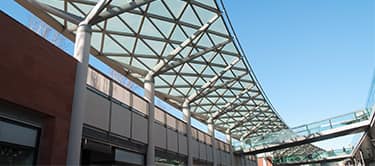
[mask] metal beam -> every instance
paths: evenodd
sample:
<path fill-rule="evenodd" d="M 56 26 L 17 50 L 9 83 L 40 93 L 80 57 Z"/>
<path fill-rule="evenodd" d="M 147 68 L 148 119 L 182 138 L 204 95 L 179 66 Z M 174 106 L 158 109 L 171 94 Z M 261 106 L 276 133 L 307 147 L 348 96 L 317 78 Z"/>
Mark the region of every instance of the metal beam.
<path fill-rule="evenodd" d="M 225 87 L 230 87 L 229 85 L 233 83 L 236 83 L 234 82 L 240 80 L 240 79 L 248 74 L 249 73 L 244 73 L 236 77 L 226 81 L 224 83 L 214 86 L 209 89 L 205 91 L 203 91 L 205 92 L 199 95 L 204 96 L 205 96 L 212 92 L 217 90 L 218 89 Z"/>
<path fill-rule="evenodd" d="M 128 2 L 128 3 L 121 6 L 110 6 L 110 8 L 108 10 L 101 13 L 97 15 L 98 16 L 94 18 L 91 23 L 94 24 L 96 24 L 100 22 L 115 16 L 117 16 L 121 14 L 139 7 L 151 2 L 155 0 L 135 0 Z"/>
<path fill-rule="evenodd" d="M 137 34 L 126 32 L 122 32 L 110 30 L 107 29 L 106 31 L 107 33 L 121 36 L 130 37 L 138 37 L 144 39 L 163 42 L 174 44 L 181 44 L 183 41 L 176 40 L 172 39 L 170 39 L 154 36 L 142 34 Z M 226 54 L 232 56 L 238 56 L 238 53 L 233 52 L 224 50 L 218 51 L 218 52 L 224 54 Z M 195 48 L 204 49 L 206 49 L 211 48 L 201 45 L 194 45 Z M 97 32 L 101 33 L 103 31 L 99 30 L 93 29 L 93 32 Z M 206 30 L 207 33 L 210 32 L 210 28 Z M 232 38 L 229 36 L 224 36 L 224 38 Z M 194 46 L 191 44 L 187 46 Z M 138 54 L 133 54 L 136 55 Z M 199 26 L 198 28 L 200 28 Z"/>
<path fill-rule="evenodd" d="M 248 132 L 241 136 L 240 140 L 241 140 L 242 143 L 243 141 L 243 140 L 249 136 L 251 136 L 249 135 L 253 133 L 254 130 L 255 132 L 257 127 L 258 128 L 261 124 L 262 123 L 258 123 L 257 125 L 251 128 Z"/>
<path fill-rule="evenodd" d="M 133 66 L 130 65 L 125 63 L 117 62 L 119 63 L 126 69 L 131 73 L 132 73 L 132 72 L 140 75 L 144 77 L 146 76 L 148 72 L 146 70 Z"/>
<path fill-rule="evenodd" d="M 160 74 L 159 72 L 166 66 L 168 65 L 169 61 L 170 61 L 176 57 L 184 48 L 190 44 L 204 32 L 208 29 L 210 25 L 214 23 L 220 16 L 219 15 L 215 15 L 214 17 L 210 19 L 207 23 L 202 26 L 194 33 L 177 47 L 165 58 L 167 59 L 163 59 L 157 64 L 155 66 L 150 73 L 151 74 L 154 76 L 156 76 Z"/>
<path fill-rule="evenodd" d="M 26 2 L 39 9 L 44 11 L 61 18 L 72 23 L 77 25 L 85 19 L 83 18 L 78 16 L 64 11 L 62 10 L 40 2 L 33 0 L 26 0 Z"/>
<path fill-rule="evenodd" d="M 246 114 L 238 121 L 230 127 L 229 126 L 228 130 L 232 130 L 237 127 L 238 127 L 244 123 L 249 119 L 247 118 L 250 118 L 253 112 L 251 111 L 253 111 L 260 108 L 263 104 L 264 105 L 266 104 L 264 103 L 260 105 L 259 105 L 252 109 Z"/>
<path fill-rule="evenodd" d="M 238 100 L 249 91 L 256 85 L 252 84 L 238 94 L 236 95 L 234 99 L 225 105 L 223 107 L 221 110 L 225 110 L 233 104 Z M 213 119 L 217 119 L 218 114 L 216 115 L 215 113 L 212 117 Z M 221 112 L 220 110 L 219 112 Z"/>
<path fill-rule="evenodd" d="M 188 131 L 190 132 L 191 128 L 190 119 L 190 111 L 189 107 L 190 103 L 194 101 L 199 96 L 200 96 L 201 91 L 197 91 L 196 93 L 186 98 L 183 104 L 184 119 L 189 117 L 189 119 L 185 121 L 189 122 L 188 125 Z M 240 61 L 240 58 L 237 58 L 223 70 L 217 75 L 215 76 L 205 84 L 202 86 L 200 90 L 204 91 L 206 88 L 211 87 L 215 84 L 218 79 L 237 63 Z M 209 133 L 211 136 L 211 140 L 213 148 L 213 165 L 216 165 L 216 146 L 215 131 L 214 133 L 215 128 L 212 120 L 208 123 Z M 189 153 L 188 158 L 188 162 L 189 166 L 191 162 L 192 165 L 192 156 L 191 141 L 189 141 L 190 140 L 192 140 L 191 136 L 191 132 L 188 135 L 188 154 Z"/>
<path fill-rule="evenodd" d="M 160 74 L 161 74 L 170 70 L 185 63 L 190 62 L 196 58 L 202 56 L 207 53 L 218 49 L 223 47 L 227 44 L 231 42 L 231 40 L 225 40 L 227 41 L 218 44 L 212 47 L 208 48 L 205 49 L 197 53 L 191 55 L 180 60 L 178 60 L 167 65 L 161 70 L 157 73 Z"/>
<path fill-rule="evenodd" d="M 259 126 L 263 124 L 264 123 L 258 123 L 258 124 L 250 129 L 249 132 L 248 132 L 240 137 L 242 138 L 240 139 L 244 139 L 248 137 L 249 135 L 250 137 L 250 134 L 254 133 L 250 131 L 256 131 Z M 268 118 L 264 120 L 268 120 L 271 116 Z"/>
<path fill-rule="evenodd" d="M 229 106 L 225 108 L 227 109 L 221 109 L 220 111 L 216 112 L 215 113 L 212 117 L 214 120 L 219 118 L 219 117 L 223 115 L 229 110 L 230 110 L 234 109 L 240 106 L 244 106 L 246 104 L 250 101 L 255 100 L 253 99 L 260 95 L 260 93 L 259 93 L 255 95 L 251 97 L 250 97 L 242 102 L 237 104 L 234 103 L 234 102 L 230 104 L 227 105 Z"/>
<path fill-rule="evenodd" d="M 228 71 L 237 63 L 239 62 L 241 58 L 236 58 L 236 59 L 219 73 L 213 77 L 207 82 L 193 95 L 189 96 L 189 101 L 192 102 L 193 102 L 198 99 L 205 96 L 214 91 L 231 83 L 232 82 L 237 80 L 242 77 L 242 75 L 238 77 L 232 79 L 218 86 L 214 86 L 217 81 Z"/>
<path fill-rule="evenodd" d="M 147 165 L 154 165 L 155 155 L 155 150 L 153 138 L 154 132 L 153 134 L 154 118 L 154 96 L 155 92 L 154 81 L 154 77 L 157 76 L 157 72 L 167 65 L 170 60 L 174 58 L 177 54 L 181 52 L 183 48 L 184 48 L 192 42 L 211 25 L 214 21 L 218 19 L 220 17 L 216 14 L 209 22 L 205 24 L 197 31 L 191 36 L 182 43 L 175 49 L 171 52 L 167 58 L 167 60 L 162 60 L 157 64 L 154 66 L 152 70 L 149 70 L 145 76 L 145 84 L 144 82 L 145 95 L 144 95 L 146 100 L 149 104 L 149 108 L 148 109 L 149 113 L 148 124 L 148 137 L 147 156 L 146 154 L 147 160 Z"/>
<path fill-rule="evenodd" d="M 93 22 L 96 18 L 109 4 L 112 0 L 101 0 L 97 2 L 97 3 L 94 7 L 85 18 L 81 23 L 81 24 L 85 24 L 94 25 L 95 23 Z"/>

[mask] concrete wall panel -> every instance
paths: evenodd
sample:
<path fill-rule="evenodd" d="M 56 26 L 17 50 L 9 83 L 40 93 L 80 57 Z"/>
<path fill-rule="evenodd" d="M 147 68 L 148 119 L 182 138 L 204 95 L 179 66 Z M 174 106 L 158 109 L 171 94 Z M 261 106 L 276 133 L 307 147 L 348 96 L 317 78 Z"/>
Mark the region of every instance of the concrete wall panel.
<path fill-rule="evenodd" d="M 85 123 L 86 123 L 95 127 L 108 131 L 109 129 L 109 117 L 110 105 L 110 101 L 102 96 L 101 96 L 90 90 L 86 90 L 87 94 L 86 104 L 85 111 Z"/>
<path fill-rule="evenodd" d="M 111 123 L 111 132 L 118 134 L 125 137 L 130 138 L 131 128 L 131 112 L 123 107 L 115 103 L 112 103 Z"/>
<path fill-rule="evenodd" d="M 202 143 L 199 143 L 199 149 L 200 153 L 199 151 L 199 157 L 200 159 L 207 160 L 207 156 L 206 145 Z"/>
<path fill-rule="evenodd" d="M 193 157 L 195 158 L 199 158 L 199 144 L 197 140 L 193 139 L 192 142 L 192 149 Z"/>
<path fill-rule="evenodd" d="M 212 147 L 208 145 L 205 146 L 207 146 L 206 150 L 207 148 L 207 160 L 211 162 L 212 160 L 213 162 L 212 158 L 213 160 L 212 153 Z"/>
<path fill-rule="evenodd" d="M 163 149 L 167 149 L 166 146 L 166 137 L 167 137 L 166 135 L 167 129 L 163 126 L 159 124 L 155 123 L 154 124 L 154 132 L 155 146 L 159 147 Z"/>
<path fill-rule="evenodd" d="M 186 155 L 187 155 L 187 137 L 183 135 L 179 134 L 178 136 L 179 140 L 179 153 Z"/>
<path fill-rule="evenodd" d="M 147 135 L 148 127 L 148 122 L 146 118 L 142 116 L 135 113 L 132 113 L 132 119 L 133 117 L 132 124 L 132 138 L 138 141 L 145 143 L 147 143 L 148 139 Z"/>
<path fill-rule="evenodd" d="M 172 151 L 174 152 L 178 152 L 178 143 L 177 132 L 170 129 L 167 129 L 167 149 Z"/>

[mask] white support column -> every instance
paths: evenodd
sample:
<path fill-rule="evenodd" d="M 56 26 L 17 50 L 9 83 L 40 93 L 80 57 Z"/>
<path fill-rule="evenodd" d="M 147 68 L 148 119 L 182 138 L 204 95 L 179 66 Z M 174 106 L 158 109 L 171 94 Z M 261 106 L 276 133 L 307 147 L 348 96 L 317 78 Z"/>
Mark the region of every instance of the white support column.
<path fill-rule="evenodd" d="M 226 135 L 226 142 L 229 143 L 230 147 L 229 145 L 230 159 L 230 165 L 235 165 L 234 160 L 233 152 L 232 141 L 231 133 L 229 132 L 227 132 Z"/>
<path fill-rule="evenodd" d="M 212 148 L 212 152 L 213 166 L 217 166 L 217 159 L 218 161 L 217 154 L 217 150 L 216 141 L 215 134 L 214 125 L 212 120 L 208 121 L 208 133 L 211 137 Z"/>
<path fill-rule="evenodd" d="M 193 165 L 192 148 L 192 140 L 191 123 L 191 116 L 189 102 L 188 100 L 185 100 L 182 107 L 183 114 L 183 118 L 186 123 L 187 140 L 188 154 L 188 160 L 187 164 L 188 166 L 192 166 Z"/>
<path fill-rule="evenodd" d="M 262 159 L 262 164 L 263 166 L 267 166 L 267 163 L 265 155 Z"/>
<path fill-rule="evenodd" d="M 72 107 L 71 118 L 68 147 L 67 160 L 67 165 L 79 165 L 80 163 L 81 142 L 82 136 L 82 128 L 83 126 L 86 97 L 86 84 L 87 78 L 89 57 L 91 36 L 91 26 L 85 24 L 83 25 L 79 25 L 76 35 L 74 52 L 74 56 L 78 61 L 76 69 L 73 102 Z"/>
<path fill-rule="evenodd" d="M 154 119 L 154 78 L 153 76 L 148 74 L 149 75 L 146 75 L 144 83 L 144 95 L 145 99 L 148 103 L 148 142 L 146 158 L 146 162 L 147 166 L 154 166 L 155 158 L 155 151 L 153 135 Z"/>
<path fill-rule="evenodd" d="M 245 148 L 244 137 L 241 137 L 240 140 L 241 145 L 241 149 L 244 151 Z"/>

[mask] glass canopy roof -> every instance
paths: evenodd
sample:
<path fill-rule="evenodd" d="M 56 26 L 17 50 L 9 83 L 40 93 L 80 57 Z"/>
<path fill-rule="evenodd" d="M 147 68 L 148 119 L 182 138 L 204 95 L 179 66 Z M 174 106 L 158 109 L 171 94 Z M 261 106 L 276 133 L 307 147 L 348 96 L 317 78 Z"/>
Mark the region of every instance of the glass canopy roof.
<path fill-rule="evenodd" d="M 105 8 L 93 19 L 91 49 L 91 54 L 138 84 L 143 86 L 144 76 L 160 62 L 167 63 L 157 73 L 155 79 L 155 90 L 157 96 L 180 109 L 183 100 L 193 96 L 191 106 L 192 116 L 205 123 L 210 118 L 214 119 L 215 128 L 221 132 L 231 131 L 231 135 L 235 138 L 258 136 L 270 132 L 281 130 L 287 127 L 267 99 L 255 77 L 245 57 L 239 50 L 236 43 L 229 30 L 224 16 L 215 0 L 108 0 Z M 71 40 L 74 41 L 77 26 L 97 4 L 97 0 L 16 0 L 21 4 Z"/>

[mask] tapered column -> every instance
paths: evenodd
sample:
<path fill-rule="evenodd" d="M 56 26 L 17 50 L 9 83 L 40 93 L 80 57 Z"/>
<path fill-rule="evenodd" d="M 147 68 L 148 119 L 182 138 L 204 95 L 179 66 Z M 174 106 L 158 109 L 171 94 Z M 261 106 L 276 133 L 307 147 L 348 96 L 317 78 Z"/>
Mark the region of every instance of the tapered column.
<path fill-rule="evenodd" d="M 71 120 L 69 133 L 69 137 L 67 159 L 67 165 L 79 165 L 80 163 L 81 142 L 82 136 L 82 130 L 83 126 L 86 97 L 86 82 L 87 78 L 89 57 L 91 36 L 91 25 L 79 25 L 76 34 L 75 44 L 74 51 L 74 56 L 77 60 L 75 80 L 74 88 L 74 92 L 71 116 Z"/>
<path fill-rule="evenodd" d="M 217 166 L 217 161 L 218 159 L 216 155 L 217 153 L 216 142 L 214 128 L 213 120 L 209 120 L 208 123 L 208 133 L 211 137 L 212 149 L 213 162 L 213 166 Z"/>
<path fill-rule="evenodd" d="M 231 134 L 232 133 L 228 132 L 226 134 L 226 141 L 230 146 L 229 145 L 230 159 L 230 165 L 234 165 L 235 164 L 234 161 L 233 150 L 232 143 L 232 139 Z"/>
<path fill-rule="evenodd" d="M 154 128 L 154 79 L 152 75 L 146 75 L 144 85 L 144 96 L 145 98 L 148 103 L 148 142 L 146 158 L 146 164 L 149 166 L 154 166 L 155 158 L 155 153 L 153 128 Z"/>
<path fill-rule="evenodd" d="M 187 140 L 188 154 L 188 166 L 192 166 L 193 165 L 192 148 L 192 140 L 191 123 L 191 116 L 189 102 L 187 101 L 186 100 L 183 104 L 182 108 L 183 114 L 183 118 L 186 123 Z"/>

